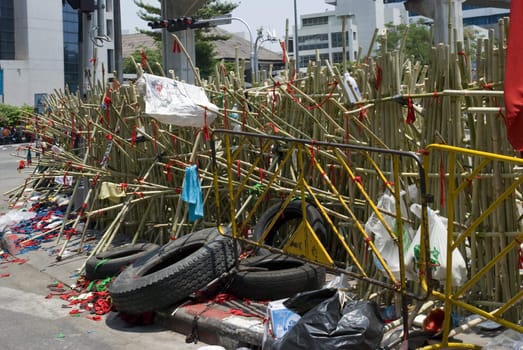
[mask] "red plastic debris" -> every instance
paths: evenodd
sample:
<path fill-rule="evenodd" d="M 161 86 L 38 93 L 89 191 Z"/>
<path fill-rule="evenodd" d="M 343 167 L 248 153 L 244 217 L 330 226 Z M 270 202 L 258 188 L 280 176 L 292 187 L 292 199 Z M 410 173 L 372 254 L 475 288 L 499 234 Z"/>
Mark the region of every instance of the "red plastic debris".
<path fill-rule="evenodd" d="M 99 321 L 101 320 L 101 316 L 97 315 L 93 315 L 95 316 L 86 316 L 86 318 L 87 318 L 94 321 Z"/>
<path fill-rule="evenodd" d="M 431 310 L 423 322 L 423 329 L 428 332 L 432 332 L 437 333 L 441 331 L 443 324 L 443 323 L 445 316 L 445 311 L 440 308 L 436 308 Z"/>

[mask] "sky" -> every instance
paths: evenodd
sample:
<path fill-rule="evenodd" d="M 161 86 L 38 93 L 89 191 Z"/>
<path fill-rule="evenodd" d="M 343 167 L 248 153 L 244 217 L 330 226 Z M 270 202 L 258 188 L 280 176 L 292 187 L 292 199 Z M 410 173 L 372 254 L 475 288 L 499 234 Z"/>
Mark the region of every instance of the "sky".
<path fill-rule="evenodd" d="M 289 18 L 289 31 L 293 31 L 294 17 L 294 0 L 229 0 L 240 5 L 233 11 L 232 16 L 240 18 L 247 23 L 254 37 L 256 37 L 256 30 L 262 26 L 265 30 L 275 31 L 277 38 L 282 39 L 285 35 L 285 27 L 286 19 Z M 121 0 L 122 26 L 123 33 L 130 32 L 135 32 L 135 27 L 147 29 L 147 23 L 139 19 L 136 14 L 138 9 L 132 0 Z M 296 0 L 297 6 L 298 17 L 303 14 L 321 12 L 334 9 L 333 5 L 327 5 L 324 0 Z M 219 27 L 234 33 L 241 32 L 247 32 L 247 26 L 240 21 L 234 19 L 230 25 L 224 25 Z M 146 0 L 145 2 L 159 5 L 159 1 L 155 0 Z"/>

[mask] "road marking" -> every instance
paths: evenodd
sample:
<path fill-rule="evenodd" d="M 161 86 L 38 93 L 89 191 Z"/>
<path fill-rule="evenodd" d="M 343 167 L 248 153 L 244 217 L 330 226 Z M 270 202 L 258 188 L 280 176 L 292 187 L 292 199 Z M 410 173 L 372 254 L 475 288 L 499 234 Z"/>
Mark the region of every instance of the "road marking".
<path fill-rule="evenodd" d="M 26 292 L 11 288 L 4 287 L 0 287 L 0 309 L 2 309 L 14 312 L 27 314 L 33 316 L 51 320 L 54 320 L 68 316 L 70 309 L 61 307 L 67 302 L 57 298 L 55 299 L 47 299 L 42 295 L 29 292 Z"/>

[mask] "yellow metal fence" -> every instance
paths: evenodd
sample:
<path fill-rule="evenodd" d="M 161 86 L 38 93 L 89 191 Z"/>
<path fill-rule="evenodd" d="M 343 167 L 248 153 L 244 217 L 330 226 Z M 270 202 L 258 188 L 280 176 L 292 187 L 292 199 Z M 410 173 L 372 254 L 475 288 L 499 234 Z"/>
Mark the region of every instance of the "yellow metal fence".
<path fill-rule="evenodd" d="M 445 310 L 444 330 L 442 343 L 427 348 L 450 346 L 473 349 L 471 345 L 450 342 L 451 315 L 455 312 L 464 316 L 474 313 L 518 331 L 523 331 L 518 322 L 521 315 L 518 262 L 516 258 L 523 235 L 520 231 L 516 213 L 502 211 L 518 207 L 517 191 L 523 181 L 516 169 L 523 164 L 521 159 L 441 145 L 431 145 L 418 152 L 408 152 L 354 145 L 306 140 L 217 129 L 214 134 L 212 146 L 217 217 L 223 224 L 232 225 L 232 236 L 247 247 L 265 248 L 294 256 L 326 267 L 334 272 L 345 274 L 359 281 L 362 297 L 368 296 L 369 286 L 392 292 L 400 302 L 401 315 L 404 319 L 404 331 L 408 330 L 409 303 L 419 303 L 431 299 Z M 495 196 L 490 203 L 473 204 L 482 188 L 476 184 L 485 178 L 484 187 L 494 182 Z M 431 233 L 429 215 L 436 215 L 447 222 L 444 235 Z M 499 216 L 508 217 L 516 214 L 510 225 L 501 225 Z M 466 268 L 459 284 L 454 274 L 459 266 Z M 374 225 L 382 228 L 380 237 L 368 227 L 372 219 Z M 413 203 L 419 208 L 418 217 L 408 210 Z M 321 216 L 321 225 L 311 216 L 312 209 Z M 491 278 L 501 280 L 494 283 L 481 283 L 491 273 Z M 394 205 L 386 208 L 382 205 L 384 196 Z M 446 256 L 445 261 L 436 261 L 442 251 Z M 268 219 L 264 213 L 271 210 L 272 216 Z M 494 214 L 498 219 L 488 220 Z M 432 276 L 438 270 L 438 279 Z"/>

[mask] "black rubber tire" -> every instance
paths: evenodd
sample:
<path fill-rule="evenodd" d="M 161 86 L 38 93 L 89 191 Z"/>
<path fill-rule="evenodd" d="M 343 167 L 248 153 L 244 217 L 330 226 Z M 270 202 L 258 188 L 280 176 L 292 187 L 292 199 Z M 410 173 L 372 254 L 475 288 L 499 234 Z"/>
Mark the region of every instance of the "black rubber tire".
<path fill-rule="evenodd" d="M 282 248 L 279 244 L 275 243 L 279 229 L 285 226 L 288 221 L 303 218 L 300 199 L 295 201 L 291 201 L 277 220 L 264 240 L 264 244 L 277 248 Z M 308 221 L 320 241 L 326 248 L 327 236 L 327 231 L 324 220 L 321 214 L 315 206 L 309 203 L 306 203 L 306 212 Z M 253 240 L 258 241 L 262 238 L 264 232 L 280 209 L 282 203 L 278 203 L 268 208 L 262 215 L 256 224 L 253 230 Z M 257 254 L 266 254 L 270 252 L 265 249 L 259 249 Z"/>
<path fill-rule="evenodd" d="M 131 314 L 136 314 L 161 309 L 177 303 L 189 296 L 193 292 L 199 290 L 234 267 L 236 257 L 233 240 L 220 235 L 217 228 L 209 228 L 189 234 L 168 243 L 162 247 L 137 260 L 123 271 L 109 286 L 109 291 L 114 306 L 117 310 Z"/>
<path fill-rule="evenodd" d="M 307 263 L 292 257 L 278 254 L 265 255 L 250 257 L 242 261 L 239 265 L 239 269 L 237 273 L 233 275 L 227 291 L 237 297 L 255 300 L 275 300 L 290 297 L 300 292 L 318 289 L 322 287 L 325 281 L 326 272 L 324 268 L 313 264 Z"/>
<path fill-rule="evenodd" d="M 121 272 L 123 268 L 129 265 L 139 258 L 149 253 L 149 252 L 159 248 L 158 244 L 148 243 L 140 243 L 138 244 L 128 244 L 111 249 L 93 256 L 86 261 L 85 270 L 85 276 L 88 281 L 97 280 L 115 276 Z"/>

